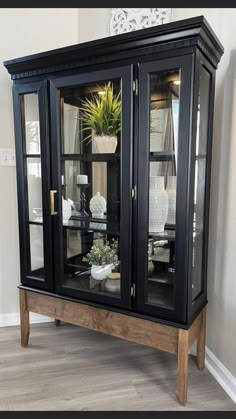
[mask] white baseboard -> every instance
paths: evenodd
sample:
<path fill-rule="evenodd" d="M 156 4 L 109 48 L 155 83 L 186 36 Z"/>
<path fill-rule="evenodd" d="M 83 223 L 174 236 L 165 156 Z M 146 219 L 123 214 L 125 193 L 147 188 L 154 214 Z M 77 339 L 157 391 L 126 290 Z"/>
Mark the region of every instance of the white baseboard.
<path fill-rule="evenodd" d="M 11 313 L 1 314 L 0 312 L 0 327 L 16 326 L 20 324 L 20 317 L 19 313 Z M 52 322 L 53 320 L 54 319 L 35 313 L 30 313 L 30 323 L 37 323 Z"/>
<path fill-rule="evenodd" d="M 206 367 L 220 385 L 233 401 L 235 404 L 236 402 L 236 379 L 229 371 L 213 353 L 208 347 L 206 347 L 205 362 Z M 196 354 L 196 343 L 194 343 L 191 347 L 189 351 L 190 354 L 195 356 Z"/>
<path fill-rule="evenodd" d="M 207 346 L 206 348 L 206 356 L 205 360 L 206 366 L 209 371 L 233 401 L 235 404 L 236 402 L 236 379 L 229 371 L 213 353 Z"/>

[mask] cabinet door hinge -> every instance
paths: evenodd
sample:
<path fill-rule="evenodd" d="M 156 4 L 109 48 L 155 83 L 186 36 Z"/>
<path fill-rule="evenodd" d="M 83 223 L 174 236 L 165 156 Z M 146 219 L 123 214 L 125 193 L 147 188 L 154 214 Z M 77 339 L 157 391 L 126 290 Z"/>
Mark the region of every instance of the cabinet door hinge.
<path fill-rule="evenodd" d="M 135 283 L 131 285 L 131 296 L 134 297 L 135 297 Z"/>
<path fill-rule="evenodd" d="M 137 198 L 137 188 L 138 187 L 134 186 L 131 191 L 131 193 L 132 199 L 136 200 Z"/>
<path fill-rule="evenodd" d="M 137 79 L 133 81 L 133 91 L 137 97 L 138 93 L 138 79 Z"/>

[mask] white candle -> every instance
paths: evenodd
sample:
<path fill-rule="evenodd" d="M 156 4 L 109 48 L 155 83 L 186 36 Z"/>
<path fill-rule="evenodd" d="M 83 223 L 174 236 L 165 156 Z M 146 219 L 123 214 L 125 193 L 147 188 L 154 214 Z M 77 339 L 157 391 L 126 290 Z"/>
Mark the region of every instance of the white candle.
<path fill-rule="evenodd" d="M 88 176 L 86 175 L 77 175 L 77 184 L 83 185 L 88 184 Z"/>
<path fill-rule="evenodd" d="M 64 184 L 64 175 L 61 175 L 61 183 L 63 187 Z"/>

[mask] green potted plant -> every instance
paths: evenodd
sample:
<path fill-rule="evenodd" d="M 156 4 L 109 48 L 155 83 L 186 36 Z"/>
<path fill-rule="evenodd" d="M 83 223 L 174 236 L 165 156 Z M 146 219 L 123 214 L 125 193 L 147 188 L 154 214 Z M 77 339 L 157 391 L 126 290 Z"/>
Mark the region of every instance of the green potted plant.
<path fill-rule="evenodd" d="M 113 84 L 110 82 L 106 84 L 104 88 L 99 87 L 101 94 L 93 94 L 92 99 L 87 98 L 83 100 L 80 109 L 81 114 L 80 117 L 84 125 L 83 131 L 90 131 L 90 134 L 82 141 L 89 140 L 93 140 L 95 145 L 94 150 L 98 153 L 114 153 L 117 146 L 117 136 L 121 129 L 121 91 L 117 94 L 114 93 Z"/>
<path fill-rule="evenodd" d="M 118 241 L 114 239 L 111 242 L 107 241 L 104 245 L 95 244 L 92 246 L 90 251 L 82 260 L 86 262 L 91 265 L 91 276 L 97 280 L 101 280 L 105 279 L 107 275 L 111 273 L 113 268 L 117 265 L 118 261 Z"/>

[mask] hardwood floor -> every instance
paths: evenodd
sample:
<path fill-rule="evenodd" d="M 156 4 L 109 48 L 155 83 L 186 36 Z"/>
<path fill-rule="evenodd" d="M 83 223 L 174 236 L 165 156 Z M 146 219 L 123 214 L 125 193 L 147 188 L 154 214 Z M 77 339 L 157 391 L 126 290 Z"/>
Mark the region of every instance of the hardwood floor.
<path fill-rule="evenodd" d="M 0 410 L 130 410 L 236 410 L 236 406 L 206 369 L 202 371 L 197 369 L 194 357 L 190 356 L 189 365 L 188 400 L 187 408 L 180 406 L 176 397 L 176 372 L 177 360 L 175 355 L 166 353 L 78 327 L 62 323 L 60 327 L 55 327 L 54 322 L 32 325 L 28 348 L 20 348 L 20 327 L 0 328 Z"/>

